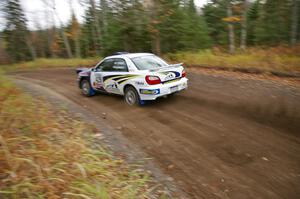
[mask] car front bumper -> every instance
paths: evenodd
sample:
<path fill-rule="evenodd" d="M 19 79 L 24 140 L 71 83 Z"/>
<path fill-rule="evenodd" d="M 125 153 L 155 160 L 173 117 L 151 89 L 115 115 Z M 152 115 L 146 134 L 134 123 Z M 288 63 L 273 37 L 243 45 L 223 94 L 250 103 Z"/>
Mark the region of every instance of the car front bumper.
<path fill-rule="evenodd" d="M 164 96 L 181 91 L 187 88 L 189 86 L 187 85 L 188 79 L 186 78 L 182 78 L 180 79 L 172 82 L 168 82 L 163 84 L 148 86 L 144 88 L 140 88 L 139 91 L 140 96 L 141 100 L 154 100 L 160 97 Z"/>

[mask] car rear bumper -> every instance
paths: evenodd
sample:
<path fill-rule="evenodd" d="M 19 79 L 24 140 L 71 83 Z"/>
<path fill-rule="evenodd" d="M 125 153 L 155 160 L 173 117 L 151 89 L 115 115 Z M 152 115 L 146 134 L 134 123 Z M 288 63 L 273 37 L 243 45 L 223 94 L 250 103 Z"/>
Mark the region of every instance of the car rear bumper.
<path fill-rule="evenodd" d="M 139 91 L 140 96 L 141 100 L 154 100 L 160 97 L 164 96 L 181 91 L 187 88 L 187 84 L 188 80 L 187 78 L 181 78 L 181 79 L 174 81 L 170 82 L 172 81 L 163 84 L 148 86 L 144 88 L 140 88 Z"/>

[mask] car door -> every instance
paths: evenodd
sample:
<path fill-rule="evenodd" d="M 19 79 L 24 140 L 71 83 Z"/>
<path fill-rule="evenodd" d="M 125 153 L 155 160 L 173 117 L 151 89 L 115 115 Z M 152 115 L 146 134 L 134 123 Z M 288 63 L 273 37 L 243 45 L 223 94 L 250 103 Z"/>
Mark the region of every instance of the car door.
<path fill-rule="evenodd" d="M 125 77 L 128 73 L 128 68 L 126 62 L 123 58 L 111 58 L 104 60 L 99 66 L 95 73 L 95 79 L 99 78 L 101 82 L 100 85 L 106 91 L 110 93 L 120 94 L 122 93 L 120 89 L 119 84 L 120 80 Z"/>
<path fill-rule="evenodd" d="M 106 91 L 104 86 L 103 79 L 103 74 L 111 68 L 113 64 L 113 60 L 111 59 L 106 59 L 99 63 L 91 72 L 90 81 L 92 86 L 95 90 Z"/>

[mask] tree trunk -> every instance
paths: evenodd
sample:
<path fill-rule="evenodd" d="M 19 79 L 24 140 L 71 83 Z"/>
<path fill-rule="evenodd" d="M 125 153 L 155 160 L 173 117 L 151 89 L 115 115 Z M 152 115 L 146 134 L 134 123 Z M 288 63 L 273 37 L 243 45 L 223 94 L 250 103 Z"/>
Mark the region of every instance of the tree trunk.
<path fill-rule="evenodd" d="M 298 8 L 299 0 L 293 0 L 292 9 L 292 17 L 291 21 L 292 19 L 291 28 L 291 38 L 290 42 L 293 47 L 296 44 L 297 40 L 298 18 Z"/>
<path fill-rule="evenodd" d="M 37 57 L 36 51 L 33 45 L 32 44 L 32 43 L 28 37 L 26 39 L 26 44 L 30 52 L 32 59 L 33 60 L 35 60 Z"/>
<path fill-rule="evenodd" d="M 94 25 L 96 33 L 96 38 L 95 38 L 97 42 L 97 43 L 96 47 L 97 45 L 96 52 L 98 54 L 100 54 L 99 49 L 101 49 L 101 39 L 102 41 L 101 35 L 101 31 L 99 22 L 98 13 L 97 14 L 96 9 L 95 0 L 90 0 L 90 4 L 92 8 L 92 11 L 94 19 L 95 20 Z"/>
<path fill-rule="evenodd" d="M 158 30 L 157 33 L 154 34 L 154 51 L 157 55 L 161 55 L 161 51 L 160 40 L 160 34 Z"/>
<path fill-rule="evenodd" d="M 248 1 L 246 0 L 244 0 L 244 6 L 243 4 L 244 9 L 241 23 L 241 39 L 240 48 L 244 51 L 246 48 L 247 30 L 247 17 L 248 5 Z"/>
<path fill-rule="evenodd" d="M 80 45 L 80 41 L 78 37 L 76 37 L 75 42 L 75 53 L 77 58 L 80 58 L 81 56 Z"/>
<path fill-rule="evenodd" d="M 64 44 L 67 52 L 68 58 L 72 58 L 73 56 L 69 43 L 68 38 L 67 39 L 66 35 L 64 31 L 64 29 L 61 23 L 61 27 L 60 29 Z"/>
<path fill-rule="evenodd" d="M 102 17 L 103 25 L 103 33 L 106 34 L 107 32 L 107 24 L 108 26 L 107 19 L 107 4 L 106 0 L 101 0 Z"/>
<path fill-rule="evenodd" d="M 160 20 L 158 16 L 160 12 L 158 11 L 161 9 L 160 6 L 160 1 L 149 1 L 151 0 L 145 2 L 150 4 L 147 5 L 150 6 L 146 8 L 150 15 L 149 16 L 150 20 L 153 21 L 159 21 L 151 24 L 151 33 L 152 43 L 151 41 L 152 50 L 155 54 L 160 55 L 161 53 L 161 48 L 160 33 L 159 26 Z"/>
<path fill-rule="evenodd" d="M 49 50 L 50 56 L 52 58 L 54 58 L 56 56 L 54 52 L 53 51 L 52 47 L 52 43 L 54 40 L 53 34 L 54 36 L 56 31 L 55 28 L 54 15 L 51 16 L 52 18 L 52 24 L 49 23 L 49 17 L 51 17 L 48 14 L 48 10 L 46 10 L 47 26 L 47 46 Z"/>
<path fill-rule="evenodd" d="M 55 2 L 55 0 L 52 0 L 52 6 L 47 0 L 43 0 L 44 4 L 52 9 L 57 18 L 58 18 L 59 22 L 61 35 L 66 49 L 68 58 L 72 58 L 73 56 L 70 46 L 69 42 L 65 34 L 63 24 L 59 16 L 56 11 Z"/>
<path fill-rule="evenodd" d="M 229 52 L 232 54 L 236 53 L 235 52 L 234 30 L 234 27 L 231 21 L 230 23 L 229 21 L 228 25 L 229 43 Z M 228 0 L 227 9 L 227 17 L 232 17 L 232 11 L 231 2 L 232 1 Z"/>
<path fill-rule="evenodd" d="M 0 31 L 0 64 L 8 64 L 9 62 L 9 57 L 8 57 L 6 52 L 4 48 L 2 34 Z"/>
<path fill-rule="evenodd" d="M 52 26 L 50 30 L 50 27 L 47 31 L 47 36 L 48 46 L 50 54 L 51 59 L 52 58 L 56 58 L 56 53 L 53 51 L 52 44 L 53 43 L 55 39 L 54 36 L 56 33 L 56 29 L 54 25 L 53 24 L 53 28 Z"/>

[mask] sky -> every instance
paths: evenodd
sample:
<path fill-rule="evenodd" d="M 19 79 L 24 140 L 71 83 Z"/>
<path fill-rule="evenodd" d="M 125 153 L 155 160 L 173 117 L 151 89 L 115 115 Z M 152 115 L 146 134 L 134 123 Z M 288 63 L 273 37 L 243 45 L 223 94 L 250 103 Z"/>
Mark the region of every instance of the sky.
<path fill-rule="evenodd" d="M 66 24 L 70 19 L 71 15 L 70 2 L 78 20 L 82 23 L 85 7 L 79 2 L 83 0 L 54 0 L 54 1 L 56 5 L 56 11 L 57 15 L 53 21 L 52 16 L 50 13 L 49 13 L 51 9 L 47 8 L 46 4 L 43 2 L 52 2 L 52 0 L 20 0 L 22 7 L 25 12 L 26 17 L 28 21 L 27 24 L 30 30 L 31 29 L 36 29 L 39 27 L 47 27 L 47 24 L 51 24 L 55 20 L 55 24 L 59 26 L 59 21 L 60 21 L 64 24 Z M 207 1 L 208 0 L 194 0 L 196 5 L 196 6 L 200 7 L 204 5 Z M 2 29 L 4 25 L 4 23 L 0 23 L 0 29 Z M 3 21 L 3 19 L 0 15 L 0 21 L 4 22 Z M 48 10 L 48 15 L 46 11 L 46 10 Z"/>

